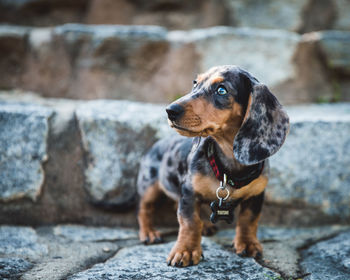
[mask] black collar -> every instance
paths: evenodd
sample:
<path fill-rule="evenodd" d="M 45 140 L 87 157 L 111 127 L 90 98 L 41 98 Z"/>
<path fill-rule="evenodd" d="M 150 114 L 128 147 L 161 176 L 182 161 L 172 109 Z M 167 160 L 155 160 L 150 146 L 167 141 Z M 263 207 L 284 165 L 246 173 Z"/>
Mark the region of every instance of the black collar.
<path fill-rule="evenodd" d="M 227 184 L 234 188 L 238 189 L 249 184 L 251 182 L 260 176 L 264 168 L 264 161 L 254 165 L 248 167 L 248 171 L 244 172 L 243 176 L 238 177 L 237 175 L 233 175 L 231 171 L 226 169 L 220 161 L 216 154 L 215 145 L 213 140 L 209 140 L 207 146 L 207 157 L 209 162 L 216 177 L 219 181 L 223 181 L 223 175 L 226 174 L 227 178 Z"/>

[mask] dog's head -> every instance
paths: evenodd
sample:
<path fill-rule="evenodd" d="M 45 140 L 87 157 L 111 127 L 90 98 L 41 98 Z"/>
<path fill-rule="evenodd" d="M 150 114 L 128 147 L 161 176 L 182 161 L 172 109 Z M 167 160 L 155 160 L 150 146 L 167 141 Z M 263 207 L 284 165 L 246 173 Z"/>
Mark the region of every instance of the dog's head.
<path fill-rule="evenodd" d="M 195 81 L 191 92 L 172 103 L 166 108 L 169 123 L 179 134 L 190 137 L 201 136 L 216 136 L 231 130 L 235 135 L 233 146 L 233 151 L 236 159 L 243 164 L 250 165 L 260 162 L 275 153 L 282 145 L 289 130 L 289 118 L 276 98 L 265 85 L 259 83 L 257 79 L 245 71 L 235 66 L 221 66 L 212 68 L 207 72 L 198 76 Z"/>

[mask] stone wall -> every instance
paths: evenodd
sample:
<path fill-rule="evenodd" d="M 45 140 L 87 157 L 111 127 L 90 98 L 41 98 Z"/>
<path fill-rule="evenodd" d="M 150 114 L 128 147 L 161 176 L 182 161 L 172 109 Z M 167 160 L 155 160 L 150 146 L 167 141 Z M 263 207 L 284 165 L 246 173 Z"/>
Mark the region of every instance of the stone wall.
<path fill-rule="evenodd" d="M 196 75 L 215 65 L 224 64 L 236 64 L 249 71 L 261 81 L 269 86 L 283 104 L 294 104 L 327 101 L 350 101 L 350 32 L 340 31 L 325 31 L 300 35 L 291 31 L 224 27 L 215 27 L 185 31 L 169 31 L 161 27 L 153 26 L 132 26 L 68 24 L 51 28 L 35 28 L 12 26 L 0 26 L 0 68 L 3 74 L 0 78 L 0 88 L 7 89 L 17 88 L 35 91 L 45 97 L 60 97 L 76 99 L 97 99 L 102 98 L 167 103 L 188 92 Z"/>
<path fill-rule="evenodd" d="M 0 119 L 2 130 L 1 134 L 0 159 L 1 172 L 0 177 L 0 223 L 41 224 L 64 222 L 75 222 L 102 225 L 136 225 L 135 206 L 137 201 L 136 188 L 136 177 L 141 156 L 158 139 L 173 132 L 167 125 L 164 105 L 157 105 L 124 101 L 99 100 L 93 101 L 73 101 L 61 99 L 45 99 L 13 92 L 0 95 Z M 291 107 L 286 108 L 291 118 L 291 130 L 286 142 L 281 151 L 271 158 L 271 177 L 267 192 L 267 200 L 263 222 L 273 224 L 292 224 L 311 225 L 335 222 L 347 223 L 350 217 L 350 198 L 348 190 L 350 179 L 348 168 L 350 164 L 349 150 L 350 144 L 350 105 L 345 103 L 336 105 L 319 105 Z M 168 224 L 176 224 L 175 211 L 166 201 L 159 202 L 159 207 L 166 209 L 158 218 L 158 222 Z"/>
<path fill-rule="evenodd" d="M 52 26 L 71 22 L 91 24 L 114 24 L 137 25 L 161 25 L 171 29 L 187 29 L 208 27 L 222 25 L 237 27 L 248 27 L 272 29 L 278 28 L 301 33 L 329 29 L 350 30 L 349 14 L 350 10 L 349 0 L 260 0 L 256 1 L 234 0 L 197 0 L 193 1 L 157 0 L 144 1 L 136 0 L 77 0 L 73 1 L 65 0 L 11 0 L 0 0 L 0 22 L 22 25 L 41 26 Z"/>

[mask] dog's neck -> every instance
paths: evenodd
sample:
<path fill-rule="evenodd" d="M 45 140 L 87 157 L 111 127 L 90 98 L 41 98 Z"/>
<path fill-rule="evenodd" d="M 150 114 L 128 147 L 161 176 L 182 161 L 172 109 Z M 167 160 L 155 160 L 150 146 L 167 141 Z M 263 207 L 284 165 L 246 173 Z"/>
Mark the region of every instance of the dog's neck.
<path fill-rule="evenodd" d="M 240 171 L 244 170 L 247 166 L 243 165 L 236 160 L 233 153 L 233 145 L 234 139 L 239 130 L 239 126 L 232 130 L 232 126 L 230 130 L 223 130 L 222 132 L 212 136 L 213 139 L 215 140 L 219 147 L 221 151 L 222 155 L 218 154 L 218 155 L 221 159 L 222 163 L 228 168 L 234 172 L 236 171 Z"/>

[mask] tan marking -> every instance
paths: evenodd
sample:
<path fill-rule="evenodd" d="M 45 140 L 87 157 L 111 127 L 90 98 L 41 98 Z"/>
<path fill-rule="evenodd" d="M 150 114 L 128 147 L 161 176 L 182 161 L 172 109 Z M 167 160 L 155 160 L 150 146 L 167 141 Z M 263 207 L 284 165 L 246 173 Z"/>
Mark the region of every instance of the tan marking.
<path fill-rule="evenodd" d="M 200 195 L 204 200 L 215 200 L 216 198 L 216 189 L 217 189 L 219 185 L 219 181 L 214 177 L 210 176 L 206 176 L 199 174 L 194 174 L 192 178 L 192 185 L 194 190 L 196 194 Z"/>
<path fill-rule="evenodd" d="M 240 198 L 244 200 L 245 200 L 251 197 L 256 196 L 263 192 L 268 182 L 268 178 L 264 175 L 260 175 L 257 179 L 254 180 L 249 184 L 241 188 L 234 191 L 230 198 L 236 199 Z"/>
<path fill-rule="evenodd" d="M 167 261 L 173 266 L 181 262 L 183 266 L 189 266 L 191 259 L 194 264 L 198 264 L 200 260 L 202 252 L 201 243 L 201 235 L 203 227 L 203 223 L 199 216 L 199 204 L 197 203 L 192 217 L 191 219 L 185 218 L 178 214 L 178 220 L 180 226 L 177 241 L 168 256 Z"/>
<path fill-rule="evenodd" d="M 209 176 L 205 176 L 201 174 L 195 174 L 192 179 L 192 183 L 195 193 L 201 196 L 205 200 L 213 200 L 217 199 L 216 196 L 216 191 L 220 183 L 214 176 L 215 175 Z M 241 199 L 245 200 L 253 196 L 259 195 L 265 188 L 267 184 L 268 180 L 265 175 L 261 175 L 256 179 L 249 184 L 239 189 L 235 189 L 231 187 L 228 187 L 230 194 L 229 199 L 235 199 L 233 200 Z"/>
<path fill-rule="evenodd" d="M 243 124 L 249 116 L 251 108 L 252 98 L 252 94 L 250 94 L 249 96 L 246 112 L 243 120 Z"/>
<path fill-rule="evenodd" d="M 225 80 L 224 79 L 222 76 L 218 76 L 214 77 L 213 79 L 211 79 L 210 83 L 212 84 L 221 83 Z"/>
<path fill-rule="evenodd" d="M 154 205 L 157 199 L 162 192 L 157 181 L 156 183 L 148 187 L 144 194 L 141 198 L 139 205 L 138 219 L 139 227 L 139 237 L 141 241 L 145 241 L 148 237 L 150 243 L 153 243 L 157 237 L 160 237 L 160 233 L 153 228 L 153 223 Z"/>

